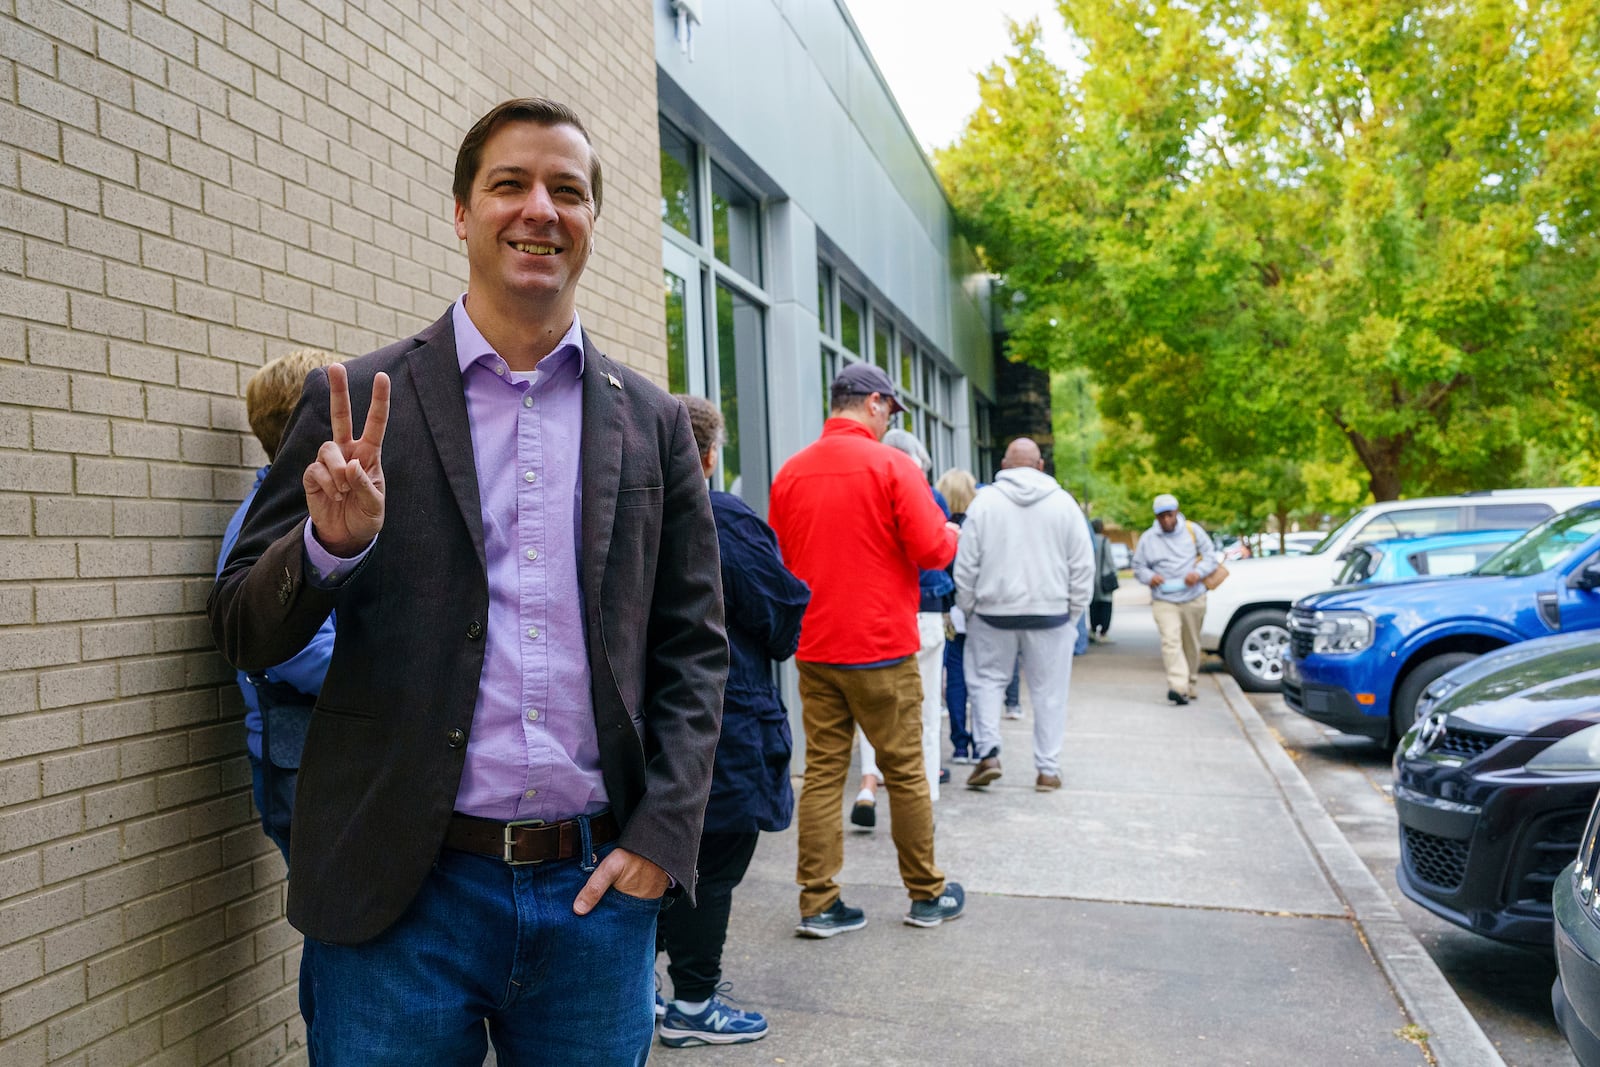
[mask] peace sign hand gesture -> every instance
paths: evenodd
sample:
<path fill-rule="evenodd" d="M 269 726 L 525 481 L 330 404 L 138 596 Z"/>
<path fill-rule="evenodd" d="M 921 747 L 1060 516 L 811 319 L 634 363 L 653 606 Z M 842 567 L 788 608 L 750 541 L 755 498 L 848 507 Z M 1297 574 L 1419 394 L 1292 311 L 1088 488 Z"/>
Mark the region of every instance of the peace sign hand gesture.
<path fill-rule="evenodd" d="M 303 484 L 314 535 L 331 554 L 346 559 L 357 555 L 372 543 L 384 523 L 385 484 L 381 463 L 381 450 L 390 408 L 390 381 L 386 373 L 375 374 L 371 399 L 361 438 L 352 440 L 352 417 L 347 370 L 336 362 L 327 368 L 332 440 L 323 443 L 315 460 L 304 471 Z"/>

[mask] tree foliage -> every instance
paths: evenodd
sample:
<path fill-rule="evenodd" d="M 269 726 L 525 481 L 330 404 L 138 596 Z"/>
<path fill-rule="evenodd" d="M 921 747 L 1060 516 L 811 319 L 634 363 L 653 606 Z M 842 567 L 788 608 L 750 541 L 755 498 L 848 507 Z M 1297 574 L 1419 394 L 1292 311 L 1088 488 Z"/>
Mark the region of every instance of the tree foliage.
<path fill-rule="evenodd" d="M 1037 24 L 1013 26 L 1013 52 L 980 77 L 980 103 L 961 140 L 938 155 L 937 165 L 976 244 L 1009 291 L 1011 351 L 1044 366 L 1089 368 L 1105 421 L 1101 463 L 1135 484 L 1189 485 L 1248 518 L 1340 504 L 1358 470 L 1375 498 L 1595 476 L 1600 433 L 1600 277 L 1600 6 L 1593 0 L 1465 0 L 1453 4 L 1389 0 L 1108 0 L 1060 6 L 1083 63 L 1069 75 L 1042 54 Z"/>

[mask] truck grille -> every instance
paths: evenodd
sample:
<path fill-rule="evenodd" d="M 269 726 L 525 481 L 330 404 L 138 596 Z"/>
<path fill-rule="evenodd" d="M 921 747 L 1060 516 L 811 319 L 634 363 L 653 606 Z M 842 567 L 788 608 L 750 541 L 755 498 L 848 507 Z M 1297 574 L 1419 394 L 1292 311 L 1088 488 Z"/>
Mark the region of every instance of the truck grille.
<path fill-rule="evenodd" d="M 1316 626 L 1314 613 L 1297 608 L 1291 610 L 1288 619 L 1288 627 L 1290 634 L 1290 652 L 1295 659 L 1303 660 L 1312 653 Z"/>
<path fill-rule="evenodd" d="M 1408 827 L 1403 827 L 1403 862 L 1416 879 L 1446 891 L 1458 891 L 1464 880 L 1470 842 L 1437 836 Z"/>

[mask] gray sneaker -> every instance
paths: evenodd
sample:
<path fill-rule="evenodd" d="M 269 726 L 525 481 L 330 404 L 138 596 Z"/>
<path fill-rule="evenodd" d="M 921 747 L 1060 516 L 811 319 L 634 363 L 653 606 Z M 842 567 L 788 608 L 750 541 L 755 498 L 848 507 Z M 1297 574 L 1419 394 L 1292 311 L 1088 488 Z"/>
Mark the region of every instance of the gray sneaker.
<path fill-rule="evenodd" d="M 933 899 L 912 902 L 909 911 L 903 921 L 908 925 L 926 928 L 936 927 L 945 921 L 959 918 L 964 911 L 964 890 L 958 882 L 948 882 L 939 897 Z"/>
<path fill-rule="evenodd" d="M 796 936 L 818 939 L 829 938 L 838 934 L 863 928 L 867 921 L 862 909 L 849 907 L 839 898 L 827 909 L 816 915 L 802 918 L 796 929 Z"/>

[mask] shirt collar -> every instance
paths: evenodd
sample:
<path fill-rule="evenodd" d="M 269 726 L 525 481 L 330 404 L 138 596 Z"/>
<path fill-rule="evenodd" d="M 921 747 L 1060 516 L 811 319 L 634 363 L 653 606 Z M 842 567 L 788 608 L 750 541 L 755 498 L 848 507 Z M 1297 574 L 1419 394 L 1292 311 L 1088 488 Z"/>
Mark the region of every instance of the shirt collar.
<path fill-rule="evenodd" d="M 858 434 L 873 440 L 878 440 L 869 427 L 854 419 L 834 416 L 829 418 L 824 422 L 823 435 L 844 434 Z"/>
<path fill-rule="evenodd" d="M 463 377 L 472 365 L 479 363 L 498 376 L 506 367 L 505 362 L 484 337 L 465 311 L 465 292 L 452 306 L 452 322 L 460 371 Z M 581 323 L 575 310 L 571 326 L 552 350 L 539 364 L 541 381 L 570 364 L 575 367 L 575 375 L 581 377 L 584 371 L 585 361 Z"/>

